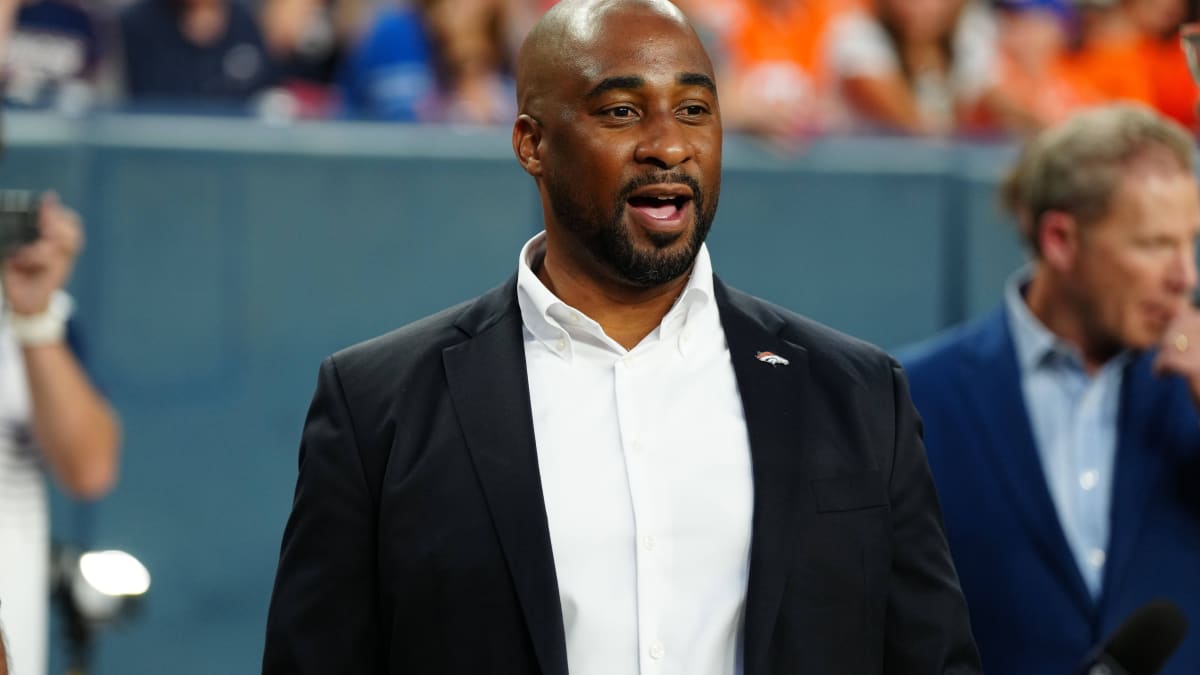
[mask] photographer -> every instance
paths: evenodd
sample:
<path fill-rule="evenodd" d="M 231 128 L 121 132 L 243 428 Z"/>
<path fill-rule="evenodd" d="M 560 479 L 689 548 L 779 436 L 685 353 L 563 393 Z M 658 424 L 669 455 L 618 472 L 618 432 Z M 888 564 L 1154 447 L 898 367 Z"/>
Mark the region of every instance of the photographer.
<path fill-rule="evenodd" d="M 79 499 L 95 499 L 105 494 L 115 482 L 120 432 L 114 412 L 88 379 L 68 342 L 71 300 L 63 291 L 83 241 L 79 218 L 50 194 L 41 199 L 38 240 L 10 252 L 0 264 L 0 280 L 3 286 L 3 314 L 0 320 L 0 537 L 5 551 L 0 561 L 0 622 L 7 632 L 9 655 L 15 672 L 28 675 L 45 674 L 48 591 L 49 526 L 43 469 L 52 475 L 66 492 Z"/>

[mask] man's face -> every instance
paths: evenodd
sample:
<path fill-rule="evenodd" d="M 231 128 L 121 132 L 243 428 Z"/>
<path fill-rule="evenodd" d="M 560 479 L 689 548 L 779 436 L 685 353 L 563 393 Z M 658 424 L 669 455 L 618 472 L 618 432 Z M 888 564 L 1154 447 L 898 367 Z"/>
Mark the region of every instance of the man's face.
<path fill-rule="evenodd" d="M 635 287 L 652 287 L 686 275 L 713 221 L 720 188 L 721 127 L 711 63 L 692 31 L 668 18 L 642 8 L 609 13 L 575 53 L 564 54 L 562 85 L 551 98 L 543 118 L 541 190 L 549 207 L 546 213 L 548 236 L 562 243 L 563 261 L 592 276 Z"/>
<path fill-rule="evenodd" d="M 1080 228 L 1078 250 L 1072 272 L 1073 291 L 1082 307 L 1081 315 L 1092 323 L 1086 327 L 1093 340 L 1135 349 L 1149 348 L 1158 344 L 1171 321 L 1186 307 L 1197 277 L 1195 240 L 1200 230 L 1200 199 L 1194 177 L 1184 171 L 1159 168 L 1146 170 L 1131 169 L 1119 183 L 1108 215 L 1099 222 Z"/>

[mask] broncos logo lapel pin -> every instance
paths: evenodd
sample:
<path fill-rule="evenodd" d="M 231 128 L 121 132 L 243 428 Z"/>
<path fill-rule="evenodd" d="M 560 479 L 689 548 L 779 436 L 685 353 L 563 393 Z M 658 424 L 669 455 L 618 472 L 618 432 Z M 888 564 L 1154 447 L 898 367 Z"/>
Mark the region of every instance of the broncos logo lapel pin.
<path fill-rule="evenodd" d="M 769 351 L 758 351 L 755 356 L 756 359 L 773 367 L 778 366 L 787 366 L 791 363 L 788 359 Z"/>

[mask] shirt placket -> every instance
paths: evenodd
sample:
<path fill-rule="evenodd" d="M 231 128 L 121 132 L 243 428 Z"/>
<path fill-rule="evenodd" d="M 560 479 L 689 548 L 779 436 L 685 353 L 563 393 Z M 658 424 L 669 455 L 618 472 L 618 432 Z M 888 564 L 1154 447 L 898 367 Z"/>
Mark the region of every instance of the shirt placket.
<path fill-rule="evenodd" d="M 662 637 L 666 569 L 662 558 L 666 540 L 666 531 L 659 497 L 656 492 L 659 482 L 652 473 L 653 434 L 648 425 L 654 413 L 653 400 L 642 400 L 648 391 L 647 387 L 639 385 L 639 380 L 649 376 L 651 354 L 643 352 L 627 354 L 616 362 L 614 376 L 620 432 L 633 510 L 635 540 L 632 544 L 635 553 L 638 648 L 639 672 L 643 675 L 655 675 L 663 672 L 668 653 Z"/>
<path fill-rule="evenodd" d="M 1093 595 L 1098 594 L 1106 560 L 1106 541 L 1103 541 L 1103 497 L 1101 488 L 1103 468 L 1100 429 L 1103 404 L 1103 374 L 1089 378 L 1081 372 L 1073 375 L 1074 413 L 1072 420 L 1072 471 L 1077 535 L 1083 554 L 1084 576 Z"/>

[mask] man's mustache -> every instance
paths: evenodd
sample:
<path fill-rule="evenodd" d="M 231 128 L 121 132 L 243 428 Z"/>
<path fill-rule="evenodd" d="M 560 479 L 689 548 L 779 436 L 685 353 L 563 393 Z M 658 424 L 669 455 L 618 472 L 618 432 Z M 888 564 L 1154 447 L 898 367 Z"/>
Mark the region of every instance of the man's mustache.
<path fill-rule="evenodd" d="M 675 171 L 640 176 L 630 181 L 622 188 L 619 199 L 622 203 L 628 200 L 634 191 L 647 186 L 663 184 L 685 184 L 692 190 L 694 200 L 698 203 L 703 203 L 703 191 L 698 181 L 693 177 L 683 172 Z"/>

